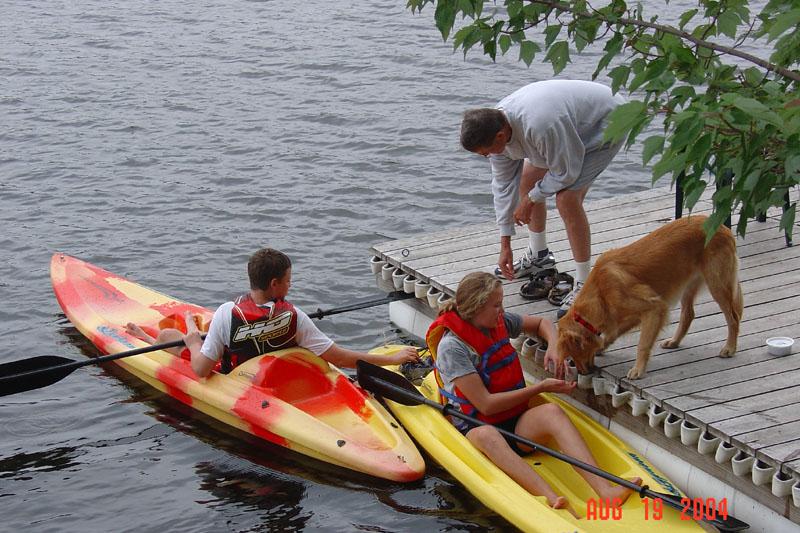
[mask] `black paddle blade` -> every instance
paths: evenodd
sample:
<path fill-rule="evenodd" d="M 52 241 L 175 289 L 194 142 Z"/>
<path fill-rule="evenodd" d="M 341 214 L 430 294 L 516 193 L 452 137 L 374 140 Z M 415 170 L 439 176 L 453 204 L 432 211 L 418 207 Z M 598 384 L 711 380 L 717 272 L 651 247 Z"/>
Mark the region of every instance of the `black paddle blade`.
<path fill-rule="evenodd" d="M 701 520 L 710 524 L 716 528 L 721 532 L 737 532 L 746 530 L 750 528 L 749 524 L 729 515 L 726 517 L 720 516 L 716 509 L 708 509 L 704 508 L 702 511 L 702 516 Z M 652 498 L 659 498 L 666 504 L 678 510 L 682 511 L 687 510 L 689 517 L 693 516 L 694 510 L 694 500 L 682 501 L 681 497 L 670 494 L 653 492 L 647 489 L 646 496 Z M 691 508 L 686 507 L 691 504 Z M 709 518 L 712 516 L 716 518 Z"/>
<path fill-rule="evenodd" d="M 416 388 L 415 386 L 401 375 L 384 368 L 362 360 L 358 360 L 356 365 L 358 382 L 361 387 L 375 394 L 407 406 L 414 406 L 424 404 L 426 399 Z"/>
<path fill-rule="evenodd" d="M 38 356 L 32 358 L 0 364 L 0 397 L 27 391 L 47 386 L 59 381 L 74 371 L 76 367 L 72 366 L 68 367 L 58 366 L 76 362 L 67 358 L 56 356 Z M 33 373 L 26 376 L 27 371 Z"/>

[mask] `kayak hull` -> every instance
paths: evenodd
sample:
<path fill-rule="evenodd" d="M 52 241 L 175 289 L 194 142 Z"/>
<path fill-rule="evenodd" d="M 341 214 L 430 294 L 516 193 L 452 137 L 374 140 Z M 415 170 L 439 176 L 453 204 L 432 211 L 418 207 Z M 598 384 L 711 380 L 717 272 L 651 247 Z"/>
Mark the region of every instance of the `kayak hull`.
<path fill-rule="evenodd" d="M 164 393 L 228 425 L 316 459 L 389 480 L 404 482 L 415 480 L 424 475 L 424 461 L 409 437 L 380 403 L 354 384 L 342 373 L 319 357 L 301 348 L 291 348 L 259 356 L 243 363 L 228 374 L 213 373 L 208 378 L 197 378 L 188 360 L 164 351 L 154 351 L 113 361 L 133 375 Z M 161 328 L 174 327 L 185 330 L 184 313 L 190 311 L 202 329 L 206 329 L 213 314 L 209 309 L 183 302 L 147 288 L 81 260 L 57 253 L 51 259 L 51 278 L 55 294 L 68 319 L 103 353 L 110 354 L 145 347 L 147 343 L 127 333 L 123 325 L 132 321 L 153 336 Z"/>

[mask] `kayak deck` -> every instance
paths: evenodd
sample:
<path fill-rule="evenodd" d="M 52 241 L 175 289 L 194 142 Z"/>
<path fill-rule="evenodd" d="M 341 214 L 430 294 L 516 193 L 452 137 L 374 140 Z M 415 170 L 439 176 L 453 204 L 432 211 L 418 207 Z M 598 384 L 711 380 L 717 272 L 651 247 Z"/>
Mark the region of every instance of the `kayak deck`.
<path fill-rule="evenodd" d="M 226 374 L 214 373 L 207 378 L 197 378 L 188 360 L 163 351 L 156 351 L 115 360 L 121 367 L 163 392 L 220 421 L 269 441 L 323 461 L 394 481 L 412 481 L 424 475 L 424 461 L 409 437 L 380 403 L 354 384 L 341 372 L 319 357 L 301 348 L 290 348 L 250 359 Z M 204 330 L 213 316 L 210 310 L 174 299 L 73 257 L 55 253 L 51 262 L 51 278 L 55 294 L 68 319 L 103 353 L 115 353 L 147 346 L 145 342 L 127 333 L 123 325 L 132 321 L 152 336 L 165 327 L 176 327 L 185 331 L 184 314 L 188 310 Z"/>
<path fill-rule="evenodd" d="M 599 500 L 596 494 L 571 465 L 543 453 L 530 454 L 523 458 L 559 495 L 565 496 L 581 518 L 577 519 L 566 510 L 555 510 L 549 507 L 545 497 L 532 495 L 497 467 L 479 451 L 437 410 L 426 405 L 408 406 L 385 400 L 391 411 L 422 448 L 478 499 L 521 530 L 530 532 L 577 531 L 605 532 L 660 531 L 668 527 L 675 532 L 702 531 L 703 527 L 691 520 L 682 520 L 678 511 L 632 495 L 620 508 Z M 601 469 L 627 479 L 639 477 L 654 491 L 683 496 L 679 490 L 644 458 L 607 430 L 569 404 L 550 394 L 540 394 L 532 400 L 531 406 L 552 402 L 561 406 L 581 433 Z M 434 377 L 430 372 L 417 388 L 426 398 L 439 402 L 439 393 Z M 373 350 L 376 354 L 390 347 Z M 551 447 L 553 443 L 541 443 Z"/>

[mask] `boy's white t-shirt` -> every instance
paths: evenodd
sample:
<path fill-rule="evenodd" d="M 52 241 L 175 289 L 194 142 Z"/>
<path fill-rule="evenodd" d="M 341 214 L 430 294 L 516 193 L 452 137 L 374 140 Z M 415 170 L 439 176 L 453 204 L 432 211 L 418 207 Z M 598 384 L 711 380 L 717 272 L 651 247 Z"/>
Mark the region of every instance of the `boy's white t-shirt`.
<path fill-rule="evenodd" d="M 220 361 L 226 347 L 230 345 L 231 324 L 234 301 L 229 301 L 219 306 L 213 316 L 208 333 L 200 350 L 203 355 L 215 361 Z M 317 355 L 321 355 L 335 343 L 319 330 L 305 312 L 295 306 L 295 310 L 297 314 L 297 332 L 295 338 L 297 345 L 308 350 Z M 268 302 L 258 307 L 270 308 L 273 302 Z"/>

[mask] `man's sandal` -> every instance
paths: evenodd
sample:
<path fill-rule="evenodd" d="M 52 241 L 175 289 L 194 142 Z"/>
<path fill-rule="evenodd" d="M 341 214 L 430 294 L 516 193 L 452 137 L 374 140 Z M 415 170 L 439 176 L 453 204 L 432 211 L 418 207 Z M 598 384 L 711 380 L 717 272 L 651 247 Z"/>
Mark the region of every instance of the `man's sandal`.
<path fill-rule="evenodd" d="M 531 300 L 537 300 L 546 298 L 555 284 L 555 281 L 558 274 L 557 270 L 553 268 L 549 268 L 530 275 L 529 281 L 520 287 L 520 294 L 524 299 Z"/>
<path fill-rule="evenodd" d="M 550 303 L 556 306 L 560 306 L 564 298 L 572 291 L 574 283 L 574 278 L 570 275 L 566 273 L 558 273 L 553 286 L 549 292 L 547 298 Z"/>

